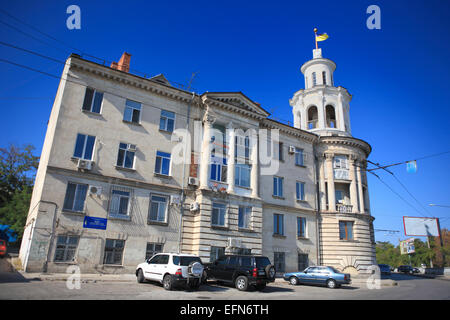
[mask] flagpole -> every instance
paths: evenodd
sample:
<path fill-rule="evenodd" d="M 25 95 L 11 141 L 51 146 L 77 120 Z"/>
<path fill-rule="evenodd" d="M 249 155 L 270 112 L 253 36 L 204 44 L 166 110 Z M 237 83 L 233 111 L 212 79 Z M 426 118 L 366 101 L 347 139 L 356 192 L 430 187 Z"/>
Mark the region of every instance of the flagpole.
<path fill-rule="evenodd" d="M 315 38 L 315 43 L 316 49 L 318 49 L 317 36 L 317 28 L 314 28 Z"/>

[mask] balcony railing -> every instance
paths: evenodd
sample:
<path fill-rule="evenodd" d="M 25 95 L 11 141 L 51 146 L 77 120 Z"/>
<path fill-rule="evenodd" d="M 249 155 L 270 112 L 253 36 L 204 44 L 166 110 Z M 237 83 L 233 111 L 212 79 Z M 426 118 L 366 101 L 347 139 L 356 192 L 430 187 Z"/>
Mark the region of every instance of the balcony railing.
<path fill-rule="evenodd" d="M 349 180 L 349 170 L 347 169 L 334 169 L 334 179 L 343 180 Z"/>
<path fill-rule="evenodd" d="M 308 129 L 313 129 L 317 128 L 318 119 L 317 121 L 317 119 L 315 120 L 308 121 L 307 126 Z"/>
<path fill-rule="evenodd" d="M 342 213 L 351 213 L 352 211 L 352 205 L 340 204 L 336 204 L 336 208 L 337 212 Z"/>

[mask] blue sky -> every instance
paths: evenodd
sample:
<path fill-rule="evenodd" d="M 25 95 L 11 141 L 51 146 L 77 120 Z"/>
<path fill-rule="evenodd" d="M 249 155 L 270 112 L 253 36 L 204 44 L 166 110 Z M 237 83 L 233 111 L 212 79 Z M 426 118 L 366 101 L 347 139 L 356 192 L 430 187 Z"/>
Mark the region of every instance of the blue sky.
<path fill-rule="evenodd" d="M 324 56 L 336 62 L 335 85 L 346 87 L 353 96 L 350 112 L 353 135 L 370 143 L 373 149 L 369 160 L 385 165 L 449 151 L 450 102 L 450 44 L 446 39 L 450 26 L 450 1 L 279 1 L 275 2 L 249 1 L 19 1 L 3 2 L 1 8 L 30 25 L 24 25 L 0 11 L 0 40 L 62 60 L 77 48 L 88 54 L 110 61 L 118 61 L 123 51 L 132 53 L 131 68 L 149 75 L 164 74 L 171 81 L 187 84 L 193 72 L 198 72 L 192 85 L 196 92 L 215 91 L 241 91 L 280 119 L 293 120 L 289 100 L 295 92 L 305 86 L 300 66 L 311 57 L 314 46 L 313 27 L 329 34 L 329 39 L 320 43 Z M 396 242 L 407 237 L 403 233 L 402 216 L 441 216 L 441 227 L 450 227 L 450 208 L 428 207 L 429 202 L 449 206 L 450 152 L 440 156 L 419 160 L 417 174 L 407 173 L 405 165 L 392 167 L 391 171 L 410 193 L 389 173 L 377 171 L 381 179 L 399 194 L 403 200 L 375 177 L 369 174 L 369 189 L 375 228 L 401 231 L 394 236 L 376 231 L 376 240 Z M 33 143 L 39 155 L 43 143 L 47 122 L 58 85 L 57 79 L 0 61 L 0 107 L 2 114 L 0 130 L 0 145 Z M 63 65 L 0 45 L 0 57 L 59 76 Z M 69 30 L 66 26 L 67 6 L 77 4 L 81 10 L 81 30 Z M 381 8 L 381 30 L 368 30 L 366 8 L 374 3 Z M 37 29 L 65 43 L 54 41 L 40 34 Z"/>

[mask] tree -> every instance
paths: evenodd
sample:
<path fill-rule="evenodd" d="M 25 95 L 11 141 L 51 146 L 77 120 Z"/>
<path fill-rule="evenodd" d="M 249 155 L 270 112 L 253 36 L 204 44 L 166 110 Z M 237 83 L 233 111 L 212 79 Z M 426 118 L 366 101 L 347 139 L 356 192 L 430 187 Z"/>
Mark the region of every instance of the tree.
<path fill-rule="evenodd" d="M 23 147 L 19 147 L 11 145 L 7 148 L 0 148 L 0 224 L 8 225 L 18 236 L 18 240 L 21 239 L 29 208 L 35 175 L 38 165 L 39 157 L 33 155 L 32 152 L 35 148 L 31 145 L 27 145 Z"/>

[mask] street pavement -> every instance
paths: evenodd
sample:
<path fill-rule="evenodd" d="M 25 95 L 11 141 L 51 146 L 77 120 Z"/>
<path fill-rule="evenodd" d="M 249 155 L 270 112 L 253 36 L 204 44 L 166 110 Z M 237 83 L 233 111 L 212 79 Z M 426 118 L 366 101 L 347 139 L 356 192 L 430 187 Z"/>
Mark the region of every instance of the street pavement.
<path fill-rule="evenodd" d="M 4 267 L 4 261 L 0 261 L 4 268 L 0 267 L 0 299 L 25 300 L 205 300 L 318 300 L 450 300 L 450 281 L 443 278 L 430 279 L 400 274 L 393 274 L 389 276 L 383 276 L 379 288 L 372 288 L 366 284 L 366 280 L 355 279 L 351 285 L 335 289 L 317 286 L 291 285 L 280 278 L 270 284 L 262 291 L 251 290 L 247 292 L 242 292 L 229 285 L 219 285 L 215 282 L 209 282 L 198 290 L 192 291 L 178 289 L 171 291 L 166 291 L 161 284 L 148 282 L 141 284 L 137 283 L 134 275 L 80 275 L 79 282 L 67 281 L 69 274 L 31 274 L 9 270 Z"/>

